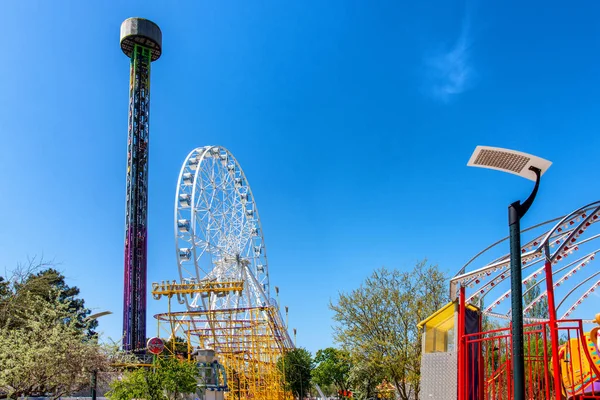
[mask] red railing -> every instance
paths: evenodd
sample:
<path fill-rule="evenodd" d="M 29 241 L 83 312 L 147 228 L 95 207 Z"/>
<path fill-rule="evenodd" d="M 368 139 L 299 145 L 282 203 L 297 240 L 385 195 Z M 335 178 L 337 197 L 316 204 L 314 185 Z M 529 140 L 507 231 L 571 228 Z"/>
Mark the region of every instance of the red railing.
<path fill-rule="evenodd" d="M 572 400 L 600 399 L 600 358 L 595 337 L 591 338 L 584 334 L 581 320 L 564 320 L 558 322 L 554 332 L 557 336 L 559 345 L 558 349 L 553 349 L 551 337 L 553 333 L 550 322 L 524 325 L 525 399 L 529 400 L 574 399 Z M 511 335 L 510 328 L 503 328 L 474 334 L 464 335 L 461 341 L 463 362 L 458 375 L 463 374 L 464 389 L 459 391 L 459 400 L 512 400 L 512 384 Z M 553 354 L 558 360 L 553 368 Z"/>

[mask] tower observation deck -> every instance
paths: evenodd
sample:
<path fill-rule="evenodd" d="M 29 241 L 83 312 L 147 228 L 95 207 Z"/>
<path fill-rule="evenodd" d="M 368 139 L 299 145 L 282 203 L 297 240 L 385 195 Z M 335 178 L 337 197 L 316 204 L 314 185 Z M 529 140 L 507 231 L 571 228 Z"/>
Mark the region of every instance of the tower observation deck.
<path fill-rule="evenodd" d="M 127 351 L 143 352 L 145 347 L 146 315 L 147 237 L 148 181 L 149 115 L 150 91 L 150 72 L 151 62 L 157 60 L 162 54 L 162 34 L 159 27 L 151 21 L 141 18 L 129 18 L 122 23 L 120 31 L 120 46 L 125 55 L 130 58 L 127 174 L 126 185 L 126 208 L 124 262 L 123 349 Z"/>

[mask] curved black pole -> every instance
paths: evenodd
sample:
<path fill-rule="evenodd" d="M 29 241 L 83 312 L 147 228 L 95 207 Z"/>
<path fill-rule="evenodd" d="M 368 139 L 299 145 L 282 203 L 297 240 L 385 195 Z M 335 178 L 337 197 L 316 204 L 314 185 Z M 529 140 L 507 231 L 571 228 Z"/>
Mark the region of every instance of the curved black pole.
<path fill-rule="evenodd" d="M 523 331 L 522 290 L 520 226 L 520 219 L 524 216 L 531 206 L 537 194 L 540 182 L 541 174 L 541 169 L 532 166 L 528 168 L 536 174 L 536 180 L 534 189 L 527 199 L 521 204 L 519 200 L 511 204 L 508 209 L 509 213 L 510 249 L 511 279 L 512 321 L 512 336 L 513 390 L 513 400 L 525 400 L 525 375 L 524 364 Z"/>

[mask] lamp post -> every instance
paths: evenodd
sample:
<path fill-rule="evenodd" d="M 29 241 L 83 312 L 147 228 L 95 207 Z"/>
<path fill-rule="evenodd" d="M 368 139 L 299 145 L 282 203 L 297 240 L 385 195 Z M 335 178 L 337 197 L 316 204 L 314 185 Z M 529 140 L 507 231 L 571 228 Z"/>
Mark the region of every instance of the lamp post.
<path fill-rule="evenodd" d="M 304 394 L 303 383 L 304 374 L 303 373 L 302 365 L 293 362 L 289 362 L 287 366 L 293 367 L 297 367 L 291 371 L 295 377 L 299 379 L 300 385 L 300 391 L 299 400 L 303 400 L 305 398 Z M 285 371 L 285 363 L 284 365 L 284 373 Z M 284 380 L 285 378 L 285 372 L 284 374 Z"/>
<path fill-rule="evenodd" d="M 536 182 L 533 190 L 529 196 L 523 203 L 516 201 L 510 204 L 508 208 L 508 220 L 510 236 L 511 297 L 512 331 L 513 395 L 513 400 L 524 400 L 525 394 L 525 380 L 523 344 L 522 280 L 520 229 L 520 221 L 529 209 L 537 194 L 541 177 L 550 166 L 552 162 L 526 153 L 506 149 L 483 146 L 477 146 L 467 165 L 469 166 L 487 168 L 515 174 Z"/>
<path fill-rule="evenodd" d="M 97 396 L 97 371 L 95 368 L 92 372 L 91 381 L 91 396 L 92 400 L 96 400 Z M 107 315 L 112 314 L 112 311 L 104 311 L 102 312 L 101 312 L 90 315 L 83 320 L 88 321 L 90 321 L 95 320 L 103 316 Z"/>

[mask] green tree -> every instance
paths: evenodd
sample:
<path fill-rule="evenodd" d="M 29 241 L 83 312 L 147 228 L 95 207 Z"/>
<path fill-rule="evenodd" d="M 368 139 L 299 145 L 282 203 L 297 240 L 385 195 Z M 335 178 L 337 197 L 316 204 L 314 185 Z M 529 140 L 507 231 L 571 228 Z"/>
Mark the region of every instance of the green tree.
<path fill-rule="evenodd" d="M 79 288 L 67 286 L 63 276 L 47 264 L 34 259 L 25 265 L 19 265 L 10 276 L 0 278 L 0 391 L 14 397 L 47 394 L 57 397 L 77 391 L 89 385 L 92 370 L 103 371 L 109 368 L 109 356 L 103 347 L 99 346 L 93 330 L 97 325 L 96 321 L 85 320 L 90 311 L 85 308 L 83 299 L 78 298 Z"/>
<path fill-rule="evenodd" d="M 345 348 L 349 350 L 355 363 L 363 363 L 378 371 L 395 386 L 400 397 L 405 400 L 418 398 L 420 387 L 421 336 L 416 325 L 448 301 L 446 281 L 448 277 L 434 265 L 427 265 L 426 261 L 417 263 L 412 271 L 404 272 L 382 268 L 375 271 L 359 288 L 347 293 L 340 293 L 337 303 L 330 304 L 337 325 L 334 329 L 334 338 Z"/>
<path fill-rule="evenodd" d="M 159 359 L 157 371 L 160 377 L 160 381 L 168 399 L 173 400 L 177 399 L 180 394 L 185 394 L 194 393 L 197 388 L 197 379 L 199 376 L 199 372 L 195 362 L 184 360 L 179 360 L 175 357 L 164 357 Z"/>
<path fill-rule="evenodd" d="M 311 389 L 311 372 L 315 366 L 310 352 L 303 348 L 296 348 L 287 352 L 277 361 L 277 368 L 283 373 L 285 380 L 285 387 L 300 399 L 304 398 L 306 393 Z"/>
<path fill-rule="evenodd" d="M 0 302 L 4 302 L 3 301 L 10 293 L 10 284 L 4 277 L 0 276 Z"/>
<path fill-rule="evenodd" d="M 86 334 L 79 329 L 74 319 L 70 319 L 70 311 L 66 305 L 58 300 L 50 301 L 39 298 L 31 297 L 24 306 L 37 312 L 31 313 L 20 328 L 0 329 L 0 391 L 11 397 L 42 395 L 50 394 L 53 399 L 89 387 L 91 373 L 95 370 L 107 370 L 109 361 L 107 355 L 94 339 L 88 338 Z"/>
<path fill-rule="evenodd" d="M 382 382 L 385 377 L 383 371 L 383 369 L 372 363 L 367 362 L 363 359 L 358 362 L 353 363 L 349 376 L 349 381 L 353 391 L 354 397 L 359 400 L 363 400 L 373 398 L 377 396 L 376 390 L 376 386 Z"/>
<path fill-rule="evenodd" d="M 188 394 L 195 393 L 197 389 L 197 379 L 199 375 L 196 363 L 180 360 L 174 357 L 160 357 L 155 366 L 151 368 L 139 368 L 125 373 L 122 379 L 111 382 L 111 389 L 106 395 L 112 400 L 130 400 L 136 398 L 142 398 L 150 400 L 174 400 L 178 398 L 183 394 Z"/>
<path fill-rule="evenodd" d="M 162 400 L 166 398 L 159 387 L 157 376 L 149 374 L 145 368 L 140 368 L 125 372 L 121 378 L 113 381 L 110 385 L 111 389 L 106 395 L 109 399 L 114 400 L 149 399 L 150 400 Z"/>
<path fill-rule="evenodd" d="M 188 358 L 188 343 L 186 339 L 176 336 L 167 340 L 163 339 L 165 346 L 165 353 L 169 354 L 181 356 L 184 358 Z"/>
<path fill-rule="evenodd" d="M 538 361 L 544 358 L 544 354 L 551 355 L 551 349 L 550 332 L 549 328 L 542 325 L 531 326 L 525 328 L 524 347 L 525 365 L 526 371 L 531 371 L 536 376 L 541 377 L 530 382 L 532 392 L 544 392 L 547 383 L 545 379 L 544 366 Z M 549 313 L 547 296 L 539 298 L 541 293 L 540 283 L 536 279 L 532 279 L 526 285 L 523 297 L 524 307 L 531 307 L 524 313 L 524 317 L 539 319 L 549 319 Z"/>
<path fill-rule="evenodd" d="M 66 306 L 67 313 L 62 323 L 71 324 L 76 328 L 85 332 L 90 338 L 96 334 L 95 330 L 98 325 L 98 321 L 86 319 L 92 312 L 86 308 L 84 300 L 78 297 L 80 293 L 79 288 L 67 285 L 63 275 L 42 260 L 38 261 L 34 258 L 25 265 L 19 265 L 9 278 L 0 277 L 0 328 L 13 329 L 24 326 L 29 314 L 40 310 L 28 309 L 32 304 L 28 299 L 37 298 L 50 302 L 57 301 Z M 43 303 L 34 303 L 39 305 Z"/>
<path fill-rule="evenodd" d="M 66 305 L 68 310 L 68 315 L 67 319 L 70 323 L 72 321 L 76 329 L 82 330 L 90 337 L 96 335 L 96 329 L 98 325 L 98 321 L 94 319 L 88 321 L 87 317 L 91 314 L 91 310 L 85 307 L 85 300 L 79 297 L 80 293 L 80 289 L 75 286 L 72 287 L 66 284 L 64 276 L 53 268 L 49 268 L 34 275 L 29 279 L 35 280 L 40 282 L 40 286 L 45 290 L 43 293 L 48 300 L 52 296 L 56 296 L 60 302 Z"/>
<path fill-rule="evenodd" d="M 322 387 L 326 387 L 332 384 L 336 386 L 338 390 L 349 390 L 348 382 L 351 366 L 350 354 L 346 351 L 330 347 L 322 350 L 318 350 L 314 360 L 317 365 L 312 371 L 312 378 L 315 383 Z"/>
<path fill-rule="evenodd" d="M 533 304 L 529 310 L 525 313 L 524 317 L 534 318 L 545 319 L 549 318 L 547 297 L 542 297 L 537 303 Z M 523 297 L 523 301 L 525 306 L 532 304 L 541 294 L 541 290 L 539 282 L 535 279 L 531 279 L 526 285 L 525 290 Z"/>

